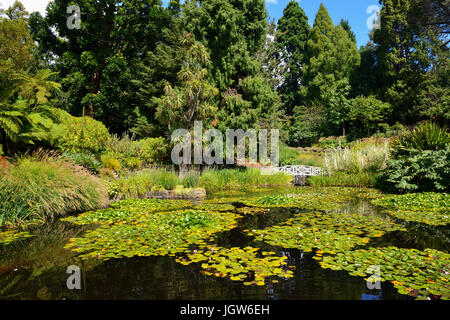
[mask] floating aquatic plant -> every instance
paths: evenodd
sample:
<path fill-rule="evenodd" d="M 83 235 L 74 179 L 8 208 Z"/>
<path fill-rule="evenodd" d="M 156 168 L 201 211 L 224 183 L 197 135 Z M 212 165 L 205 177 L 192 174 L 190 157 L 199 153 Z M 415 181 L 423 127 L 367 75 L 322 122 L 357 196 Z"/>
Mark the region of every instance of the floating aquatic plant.
<path fill-rule="evenodd" d="M 88 212 L 77 216 L 62 219 L 62 221 L 67 221 L 75 224 L 82 225 L 92 224 L 96 223 L 101 224 L 111 224 L 138 219 L 156 211 L 160 212 L 188 207 L 192 205 L 191 201 L 183 200 L 173 200 L 151 199 L 127 199 L 129 200 L 124 200 L 113 203 L 110 208 L 102 210 Z"/>
<path fill-rule="evenodd" d="M 416 194 L 394 195 L 385 196 L 372 201 L 373 204 L 385 208 L 387 213 L 400 219 L 413 222 L 417 222 L 432 225 L 446 225 L 450 223 L 450 195 L 446 193 L 439 194 L 437 193 L 418 193 Z"/>
<path fill-rule="evenodd" d="M 188 254 L 186 258 L 181 257 L 177 258 L 178 262 L 184 265 L 188 265 L 192 263 L 202 263 L 201 266 L 205 275 L 212 275 L 218 277 L 228 277 L 234 281 L 242 281 L 244 285 L 256 285 L 261 286 L 265 285 L 265 279 L 272 276 L 284 278 L 289 278 L 293 277 L 293 272 L 286 267 L 287 264 L 285 256 L 281 257 L 275 256 L 275 252 L 260 252 L 260 249 L 251 247 L 241 248 L 234 247 L 230 249 L 212 246 L 209 246 L 200 252 L 196 250 Z"/>
<path fill-rule="evenodd" d="M 193 208 L 200 210 L 213 211 L 232 211 L 236 208 L 233 205 L 225 203 L 224 204 L 210 203 L 202 203 L 197 205 Z"/>
<path fill-rule="evenodd" d="M 21 240 L 32 237 L 34 236 L 24 230 L 24 232 L 10 231 L 6 231 L 4 232 L 0 232 L 0 244 L 8 245 L 9 244 L 15 241 Z"/>
<path fill-rule="evenodd" d="M 311 189 L 316 192 L 306 193 L 297 193 L 281 195 L 276 195 L 264 196 L 253 199 L 243 201 L 244 204 L 250 206 L 271 208 L 272 207 L 280 207 L 291 208 L 295 207 L 299 208 L 315 210 L 333 210 L 341 207 L 352 198 L 350 190 L 343 188 L 336 188 L 338 191 L 331 194 L 324 189 Z"/>
<path fill-rule="evenodd" d="M 80 258 L 85 259 L 94 258 L 107 259 L 138 256 L 171 255 L 187 250 L 190 245 L 204 246 L 210 236 L 218 232 L 234 228 L 237 224 L 237 219 L 241 217 L 230 212 L 209 212 L 197 210 L 183 210 L 174 212 L 158 213 L 142 216 L 137 219 L 113 225 L 104 225 L 97 229 L 87 232 L 84 237 L 72 239 L 66 247 L 81 253 Z"/>
<path fill-rule="evenodd" d="M 332 256 L 325 256 L 320 263 L 323 268 L 328 268 L 334 270 L 345 270 L 354 276 L 372 276 L 374 273 L 371 266 L 380 266 L 380 281 L 390 281 L 400 294 L 410 295 L 419 299 L 427 299 L 436 296 L 446 300 L 450 300 L 450 254 L 432 249 L 425 249 L 423 252 L 416 249 L 409 249 L 393 247 L 387 247 L 383 248 L 371 248 L 367 250 L 359 250 L 342 253 Z"/>
<path fill-rule="evenodd" d="M 238 212 L 245 215 L 250 215 L 265 214 L 269 212 L 271 210 L 267 208 L 255 207 L 243 207 L 236 209 Z"/>
<path fill-rule="evenodd" d="M 263 241 L 272 245 L 280 246 L 286 248 L 295 248 L 300 249 L 306 252 L 311 252 L 315 248 L 327 253 L 333 254 L 351 249 L 358 245 L 363 245 L 368 243 L 372 237 L 381 237 L 384 233 L 397 230 L 404 230 L 401 225 L 395 224 L 388 219 L 377 216 L 368 215 L 352 214 L 341 212 L 330 212 L 326 213 L 317 211 L 298 214 L 293 218 L 288 220 L 283 224 L 274 226 L 263 230 L 256 230 L 248 231 L 248 234 L 256 237 L 256 240 Z"/>

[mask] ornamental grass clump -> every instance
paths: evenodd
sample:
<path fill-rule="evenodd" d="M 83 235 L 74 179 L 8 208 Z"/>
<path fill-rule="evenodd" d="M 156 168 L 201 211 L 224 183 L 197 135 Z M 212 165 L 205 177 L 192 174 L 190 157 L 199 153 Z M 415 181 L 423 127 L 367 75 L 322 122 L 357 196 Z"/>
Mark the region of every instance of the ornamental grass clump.
<path fill-rule="evenodd" d="M 386 141 L 382 143 L 366 144 L 361 143 L 351 147 L 352 148 L 336 149 L 326 154 L 324 158 L 323 165 L 326 172 L 330 175 L 337 172 L 359 173 L 364 172 L 376 172 L 386 168 L 386 162 L 389 157 L 389 143 Z"/>
<path fill-rule="evenodd" d="M 108 204 L 108 195 L 106 187 L 100 179 L 90 174 L 83 168 L 54 155 L 40 152 L 33 155 L 20 158 L 7 168 L 0 171 L 0 225 L 13 224 L 29 219 L 46 219 L 66 215 L 71 213 L 92 210 L 104 207 Z"/>

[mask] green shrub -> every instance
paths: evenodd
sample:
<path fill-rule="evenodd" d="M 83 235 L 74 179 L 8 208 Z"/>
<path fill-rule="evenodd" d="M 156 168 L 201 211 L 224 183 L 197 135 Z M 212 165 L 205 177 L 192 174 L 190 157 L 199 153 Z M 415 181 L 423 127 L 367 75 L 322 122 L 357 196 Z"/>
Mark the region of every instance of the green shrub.
<path fill-rule="evenodd" d="M 395 157 L 388 161 L 386 171 L 383 177 L 383 185 L 386 190 L 392 192 L 429 192 L 433 191 L 440 192 L 448 192 L 450 188 L 450 147 L 449 145 L 446 150 L 432 151 L 416 151 L 409 156 Z"/>
<path fill-rule="evenodd" d="M 102 165 L 92 154 L 78 153 L 73 153 L 67 152 L 63 154 L 63 158 L 64 157 L 70 160 L 76 164 L 81 166 L 93 173 L 96 174 L 98 173 Z"/>
<path fill-rule="evenodd" d="M 124 161 L 124 166 L 129 169 L 135 169 L 133 170 L 140 169 L 141 169 L 143 165 L 143 163 L 139 158 L 135 157 L 127 157 Z"/>
<path fill-rule="evenodd" d="M 374 134 L 373 137 L 376 138 L 390 138 L 401 135 L 402 134 L 406 132 L 407 128 L 401 124 L 397 122 L 395 125 L 389 126 L 388 124 L 384 123 L 380 124 L 378 133 Z"/>
<path fill-rule="evenodd" d="M 404 134 L 400 136 L 392 142 L 392 153 L 394 157 L 405 156 L 411 155 L 417 151 L 424 151 L 428 150 L 432 151 L 445 150 L 450 143 L 450 134 L 446 127 L 442 128 L 436 124 L 429 121 L 418 126 L 412 131 Z"/>
<path fill-rule="evenodd" d="M 92 210 L 106 206 L 108 202 L 107 191 L 102 181 L 89 173 L 82 168 L 62 159 L 49 156 L 42 155 L 37 159 L 28 157 L 19 159 L 12 165 L 0 172 L 0 225 L 7 223 L 14 223 L 31 218 L 43 219 L 66 215 L 71 213 Z"/>
<path fill-rule="evenodd" d="M 100 159 L 102 164 L 102 167 L 107 169 L 111 169 L 115 171 L 119 171 L 122 167 L 122 166 L 119 160 L 118 160 L 113 156 L 109 154 L 103 154 Z"/>
<path fill-rule="evenodd" d="M 0 143 L 0 156 L 3 156 L 4 152 L 3 154 L 3 147 Z"/>
<path fill-rule="evenodd" d="M 163 162 L 167 158 L 169 150 L 168 149 L 168 143 L 164 138 L 160 137 L 161 138 L 149 138 L 138 141 L 140 150 L 139 158 L 147 165 L 154 164 L 159 164 Z"/>
<path fill-rule="evenodd" d="M 129 136 L 128 134 L 124 134 L 121 139 L 116 135 L 112 136 L 108 143 L 107 148 L 108 153 L 121 162 L 122 166 L 129 169 L 139 169 L 144 165 L 148 166 L 154 164 L 161 164 L 168 154 L 168 144 L 164 138 L 149 138 L 137 141 L 134 140 L 134 136 Z"/>
<path fill-rule="evenodd" d="M 54 144 L 64 152 L 81 153 L 89 153 L 98 154 L 106 151 L 106 149 L 110 136 L 106 127 L 100 122 L 95 120 L 90 117 L 71 117 L 69 120 L 60 125 L 54 127 L 52 131 L 55 140 Z"/>

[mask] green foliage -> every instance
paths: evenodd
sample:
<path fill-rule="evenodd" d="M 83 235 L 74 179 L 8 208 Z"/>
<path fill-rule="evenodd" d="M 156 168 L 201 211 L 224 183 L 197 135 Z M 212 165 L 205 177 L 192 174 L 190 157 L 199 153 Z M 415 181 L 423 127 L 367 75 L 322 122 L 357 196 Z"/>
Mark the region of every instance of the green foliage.
<path fill-rule="evenodd" d="M 297 160 L 300 155 L 300 153 L 297 149 L 291 148 L 288 147 L 283 145 L 280 149 L 280 156 L 279 160 L 281 166 L 297 164 Z"/>
<path fill-rule="evenodd" d="M 446 150 L 414 152 L 409 156 L 393 157 L 387 163 L 387 168 L 383 177 L 383 185 L 386 190 L 393 192 L 449 192 L 450 170 L 450 146 Z"/>
<path fill-rule="evenodd" d="M 78 167 L 61 159 L 50 157 L 44 154 L 37 159 L 29 158 L 20 158 L 12 165 L 0 172 L 0 226 L 9 223 L 16 223 L 30 218 L 45 219 L 65 215 L 76 212 L 95 209 L 106 205 L 108 201 L 106 188 L 100 180 Z"/>
<path fill-rule="evenodd" d="M 272 186 L 289 184 L 293 177 L 281 173 L 273 175 L 262 175 L 259 169 L 234 170 L 226 169 L 220 171 L 208 170 L 203 172 L 200 179 L 200 186 L 206 189 L 207 193 L 211 193 L 238 188 L 245 189 L 251 186 L 262 185 L 268 185 Z"/>
<path fill-rule="evenodd" d="M 122 167 L 120 161 L 115 158 L 112 155 L 108 154 L 105 154 L 101 155 L 100 159 L 103 168 L 110 169 L 115 171 L 119 171 Z"/>
<path fill-rule="evenodd" d="M 280 257 L 274 256 L 276 252 L 261 252 L 262 257 L 258 257 L 258 248 L 247 247 L 242 249 L 237 247 L 229 248 L 224 248 L 213 246 L 209 246 L 202 252 L 196 251 L 188 254 L 186 259 L 178 257 L 177 261 L 184 265 L 188 265 L 194 262 L 197 263 L 203 262 L 201 266 L 203 270 L 201 274 L 209 275 L 213 275 L 217 277 L 223 278 L 227 276 L 233 281 L 245 281 L 243 285 L 254 285 L 265 286 L 265 279 L 271 276 L 277 276 L 281 278 L 293 278 L 293 271 L 290 270 L 284 271 L 283 266 L 287 265 L 286 256 Z"/>
<path fill-rule="evenodd" d="M 113 258 L 120 258 L 138 256 L 159 256 L 172 255 L 186 251 L 191 245 L 205 245 L 212 234 L 222 231 L 229 230 L 235 227 L 238 216 L 229 212 L 210 212 L 190 209 L 167 212 L 158 210 L 167 210 L 174 207 L 171 200 L 129 200 L 117 203 L 114 208 L 115 212 L 111 209 L 107 212 L 109 217 L 102 219 L 104 224 L 101 228 L 88 232 L 81 238 L 72 239 L 66 247 L 81 253 L 80 258 L 85 260 L 93 258 L 105 260 Z M 174 202 L 177 206 L 186 204 L 186 202 L 178 203 Z M 94 212 L 89 215 L 94 217 Z M 99 221 L 91 221 L 95 224 Z"/>
<path fill-rule="evenodd" d="M 200 180 L 200 175 L 195 173 L 189 173 L 185 175 L 184 176 L 182 180 L 182 184 L 184 187 L 185 188 L 196 188 L 199 186 Z"/>
<path fill-rule="evenodd" d="M 431 122 L 427 122 L 417 126 L 413 131 L 404 133 L 392 142 L 392 152 L 394 157 L 397 157 L 411 155 L 418 151 L 420 152 L 428 150 L 433 151 L 445 150 L 450 144 L 450 134 L 446 127 L 441 128 L 438 124 Z"/>
<path fill-rule="evenodd" d="M 10 231 L 0 232 L 0 245 L 7 245 L 13 242 L 33 237 L 32 235 L 25 231 L 26 232 L 18 232 L 14 230 Z"/>
<path fill-rule="evenodd" d="M 157 138 L 149 138 L 138 141 L 139 151 L 138 157 L 147 165 L 155 164 L 159 164 L 163 162 L 167 158 L 169 151 L 169 145 L 165 139 L 161 137 Z"/>
<path fill-rule="evenodd" d="M 339 137 L 330 136 L 325 138 L 320 138 L 317 144 L 318 147 L 325 149 L 329 149 L 344 148 L 348 146 L 348 142 L 346 137 L 343 136 Z"/>
<path fill-rule="evenodd" d="M 373 187 L 377 186 L 379 176 L 371 172 L 348 173 L 346 172 L 336 172 L 330 175 L 320 176 L 316 176 L 310 177 L 307 181 L 308 185 L 319 187 L 330 187 L 334 186 L 351 187 Z"/>
<path fill-rule="evenodd" d="M 440 11 L 439 6 L 430 5 L 427 9 L 422 7 L 425 1 L 404 0 L 406 1 L 384 0 L 379 2 L 382 6 L 381 15 L 381 28 L 375 31 L 373 38 L 376 45 L 377 63 L 377 71 L 382 99 L 388 102 L 393 106 L 395 120 L 412 122 L 416 120 L 426 105 L 422 105 L 421 97 L 428 96 L 428 101 L 433 96 L 426 93 L 430 87 L 429 78 L 433 76 L 438 69 L 445 68 L 445 61 L 448 57 L 447 37 L 435 28 L 440 25 L 436 20 L 435 16 Z M 427 20 L 432 20 L 437 23 L 431 23 Z"/>
<path fill-rule="evenodd" d="M 288 130 L 288 135 L 286 143 L 291 146 L 295 146 L 308 147 L 312 145 L 318 141 L 322 130 L 322 126 L 325 120 L 323 113 L 318 107 L 295 107 L 294 110 L 295 117 L 291 125 Z"/>
<path fill-rule="evenodd" d="M 131 127 L 135 118 L 134 112 L 136 99 L 134 92 L 140 90 L 133 85 L 135 66 L 146 53 L 153 50 L 161 36 L 163 28 L 170 26 L 175 17 L 171 10 L 163 8 L 159 0 L 146 0 L 124 1 L 118 6 L 116 0 L 108 0 L 99 2 L 95 0 L 83 0 L 79 5 L 82 9 L 82 24 L 79 30 L 70 30 L 66 25 L 68 0 L 54 0 L 45 17 L 35 12 L 29 17 L 33 39 L 39 43 L 40 56 L 54 62 L 56 69 L 61 75 L 64 89 L 70 96 L 67 107 L 73 115 L 80 115 L 83 107 L 88 108 L 92 106 L 92 116 L 102 120 L 112 132 L 123 132 Z M 99 12 L 105 13 L 99 16 Z"/>
<path fill-rule="evenodd" d="M 56 146 L 64 152 L 81 153 L 89 153 L 98 154 L 106 150 L 110 136 L 108 130 L 104 125 L 104 124 L 90 117 L 71 117 L 62 124 L 53 128 L 53 134 Z"/>
<path fill-rule="evenodd" d="M 112 198 L 116 199 L 139 198 L 145 198 L 147 194 L 153 191 L 164 190 L 173 190 L 180 182 L 177 175 L 175 173 L 164 170 L 147 169 L 131 174 L 126 177 L 120 178 L 112 182 L 111 185 L 115 188 L 111 189 L 115 192 L 110 194 Z"/>
<path fill-rule="evenodd" d="M 207 81 L 207 76 L 208 72 L 205 67 L 210 61 L 209 53 L 203 44 L 195 40 L 191 34 L 185 33 L 181 42 L 180 49 L 185 57 L 180 70 L 177 75 L 177 87 L 167 82 L 164 88 L 164 95 L 160 98 L 156 98 L 155 101 L 158 106 L 156 112 L 157 117 L 163 124 L 167 124 L 169 130 L 181 128 L 190 130 L 193 126 L 194 120 L 201 120 L 209 118 L 217 112 L 213 99 L 219 94 L 218 90 Z"/>
<path fill-rule="evenodd" d="M 432 249 L 426 249 L 422 251 L 413 249 L 390 247 L 383 248 L 376 248 L 364 249 L 342 253 L 335 256 L 326 256 L 321 263 L 321 267 L 336 270 L 344 270 L 349 271 L 350 275 L 364 277 L 369 276 L 366 281 L 390 281 L 398 291 L 398 293 L 424 300 L 434 295 L 446 300 L 450 299 L 449 272 L 448 260 L 450 259 L 450 254 Z M 374 271 L 373 266 L 379 266 L 381 279 L 374 276 Z"/>
<path fill-rule="evenodd" d="M 196 39 L 204 44 L 211 54 L 211 66 L 209 72 L 219 90 L 223 92 L 230 88 L 235 88 L 241 79 L 257 74 L 259 67 L 254 55 L 264 43 L 264 35 L 267 22 L 267 15 L 264 0 L 252 0 L 245 4 L 238 1 L 216 0 L 206 0 L 199 3 L 195 1 L 187 1 L 183 9 L 183 22 L 187 30 L 193 33 Z"/>
<path fill-rule="evenodd" d="M 96 159 L 94 155 L 90 154 L 80 153 L 73 153 L 67 152 L 63 154 L 63 156 L 76 164 L 85 168 L 94 174 L 97 174 L 102 166 L 102 164 Z"/>
<path fill-rule="evenodd" d="M 299 89 L 302 78 L 302 68 L 308 61 L 308 57 L 306 48 L 310 30 L 307 16 L 297 1 L 290 1 L 287 5 L 283 12 L 283 16 L 278 21 L 276 42 L 278 49 L 277 58 L 282 59 L 286 65 L 287 69 L 283 76 L 283 82 L 279 89 L 287 115 L 292 115 L 295 107 L 301 104 L 301 97 L 299 93 Z"/>
<path fill-rule="evenodd" d="M 67 221 L 78 225 L 99 224 L 116 224 L 139 219 L 142 216 L 157 212 L 163 212 L 171 210 L 182 209 L 191 206 L 191 202 L 184 200 L 173 200 L 151 199 L 128 199 L 126 200 L 118 201 L 111 204 L 110 208 L 94 211 L 87 212 L 80 215 L 64 218 L 63 221 Z"/>
<path fill-rule="evenodd" d="M 6 18 L 2 16 L 0 20 L 0 102 L 3 102 L 12 97 L 17 86 L 13 76 L 16 73 L 27 71 L 31 66 L 34 60 L 33 51 L 35 45 L 31 37 L 27 22 L 24 17 Z"/>
<path fill-rule="evenodd" d="M 392 111 L 392 109 L 390 105 L 379 100 L 372 96 L 366 97 L 360 96 L 350 101 L 349 122 L 351 127 L 357 129 L 352 131 L 352 137 L 360 137 L 369 136 L 377 132 L 380 127 L 380 125 L 388 120 L 389 116 Z"/>
<path fill-rule="evenodd" d="M 392 144 L 392 157 L 388 162 L 388 166 L 383 178 L 384 185 L 387 190 L 394 192 L 427 192 L 434 191 L 441 192 L 449 190 L 450 172 L 450 135 L 445 127 L 441 128 L 436 124 L 428 122 L 416 127 L 413 131 L 404 133 L 394 140 Z"/>
<path fill-rule="evenodd" d="M 449 212 L 450 202 L 450 195 L 446 193 L 414 193 L 416 194 L 394 195 L 388 195 L 372 201 L 373 204 L 386 208 L 388 214 L 404 220 L 425 223 L 431 225 L 445 225 L 450 223 L 450 216 Z"/>
<path fill-rule="evenodd" d="M 346 253 L 357 246 L 368 244 L 371 238 L 377 238 L 388 232 L 403 229 L 401 225 L 392 223 L 390 219 L 374 215 L 362 215 L 358 213 L 350 213 L 335 211 L 326 213 L 322 212 L 310 212 L 297 215 L 293 218 L 288 220 L 282 224 L 267 228 L 263 230 L 258 230 L 248 231 L 249 235 L 255 236 L 255 240 L 264 241 L 272 245 L 288 248 L 300 249 L 306 252 L 312 252 L 315 247 L 316 251 L 318 260 L 324 253 L 333 254 L 342 252 Z"/>
<path fill-rule="evenodd" d="M 48 102 L 48 100 L 52 93 L 52 91 L 60 91 L 61 84 L 54 81 L 49 80 L 49 78 L 57 74 L 57 73 L 47 69 L 43 69 L 38 71 L 35 76 L 31 76 L 24 74 L 15 74 L 14 76 L 19 82 L 20 88 L 20 95 L 27 100 L 27 107 L 29 108 L 31 105 L 31 100 L 34 99 L 34 110 L 36 111 L 39 104 L 44 104 Z"/>

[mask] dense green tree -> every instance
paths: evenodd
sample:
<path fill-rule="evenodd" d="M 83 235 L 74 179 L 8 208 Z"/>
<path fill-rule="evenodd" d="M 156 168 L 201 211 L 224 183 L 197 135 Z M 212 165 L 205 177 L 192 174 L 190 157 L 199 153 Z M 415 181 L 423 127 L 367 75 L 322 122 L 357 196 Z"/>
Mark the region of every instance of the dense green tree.
<path fill-rule="evenodd" d="M 317 14 L 308 44 L 311 55 L 309 63 L 305 69 L 306 86 L 301 89 L 306 103 L 310 106 L 319 106 L 323 111 L 327 125 L 326 128 L 327 133 L 332 135 L 337 134 L 340 129 L 344 136 L 346 132 L 345 124 L 348 120 L 350 105 L 348 100 L 350 91 L 350 78 L 355 69 L 360 63 L 360 56 L 355 43 L 351 39 L 348 32 L 340 25 L 334 27 L 331 19 L 322 3 Z"/>
<path fill-rule="evenodd" d="M 295 106 L 301 105 L 301 96 L 299 92 L 303 77 L 302 70 L 308 62 L 307 47 L 307 43 L 309 36 L 310 28 L 306 14 L 296 1 L 290 1 L 284 10 L 283 15 L 278 22 L 277 33 L 277 37 L 276 41 L 279 49 L 278 59 L 286 66 L 286 70 L 283 76 L 282 83 L 279 89 L 287 115 L 292 115 Z"/>
<path fill-rule="evenodd" d="M 177 74 L 178 85 L 173 87 L 170 83 L 166 82 L 163 97 L 156 98 L 157 110 L 157 117 L 163 124 L 167 124 L 170 133 L 172 130 L 181 128 L 189 130 L 193 128 L 194 121 L 201 121 L 212 117 L 218 111 L 214 104 L 214 99 L 218 94 L 218 90 L 207 82 L 207 70 L 205 67 L 209 60 L 209 55 L 205 47 L 199 42 L 194 39 L 192 35 L 185 33 L 182 39 L 181 45 L 182 55 L 184 59 L 181 70 Z"/>
<path fill-rule="evenodd" d="M 211 57 L 210 74 L 218 88 L 223 92 L 230 87 L 238 87 L 240 79 L 250 75 L 254 75 L 258 72 L 260 67 L 254 56 L 264 43 L 265 28 L 268 23 L 264 0 L 191 0 L 186 2 L 183 11 L 184 26 L 195 35 L 196 39 L 202 42 L 209 50 Z"/>
<path fill-rule="evenodd" d="M 352 42 L 356 43 L 356 36 L 352 30 L 351 31 L 351 26 L 349 24 L 348 20 L 341 19 L 340 26 L 342 26 L 346 32 L 347 32 L 349 37 L 352 41 Z"/>
<path fill-rule="evenodd" d="M 17 2 L 13 6 L 6 10 L 6 17 L 0 17 L 0 101 L 4 101 L 9 98 L 14 94 L 14 90 L 16 86 L 13 75 L 16 73 L 25 73 L 31 66 L 34 60 L 33 51 L 35 46 L 31 38 L 27 22 L 24 18 L 26 14 L 21 4 Z"/>
<path fill-rule="evenodd" d="M 448 51 L 441 33 L 445 27 L 445 21 L 434 22 L 430 24 L 424 21 L 424 16 L 439 17 L 440 9 L 436 14 L 426 13 L 433 7 L 432 2 L 441 3 L 440 1 L 382 0 L 380 2 L 383 6 L 381 13 L 381 29 L 375 31 L 374 39 L 377 46 L 378 68 L 378 76 L 382 84 L 380 96 L 393 105 L 395 119 L 410 123 L 420 120 L 420 115 L 424 113 L 421 97 L 425 96 L 433 80 L 429 75 L 442 68 L 442 63 L 448 63 Z"/>
<path fill-rule="evenodd" d="M 204 44 L 210 53 L 211 61 L 209 68 L 209 76 L 213 85 L 220 89 L 219 110 L 217 115 L 218 127 L 222 129 L 229 128 L 241 128 L 256 127 L 263 123 L 278 126 L 277 122 L 272 118 L 279 115 L 278 109 L 280 106 L 276 92 L 270 87 L 270 82 L 261 77 L 260 72 L 262 67 L 258 60 L 257 55 L 264 44 L 264 39 L 267 23 L 267 15 L 264 0 L 203 0 L 201 1 L 187 1 L 183 9 L 183 23 L 187 30 L 194 34 L 196 39 Z"/>
<path fill-rule="evenodd" d="M 389 116 L 391 113 L 391 106 L 387 103 L 380 101 L 373 96 L 363 97 L 365 96 L 360 96 L 350 100 L 349 121 L 352 130 L 351 134 L 353 138 L 358 138 L 372 135 L 378 131 L 381 125 L 387 121 Z"/>
<path fill-rule="evenodd" d="M 21 74 L 16 74 L 15 78 L 20 81 L 20 95 L 27 100 L 27 107 L 29 108 L 31 105 L 31 100 L 33 99 L 34 106 L 34 110 L 37 111 L 38 104 L 42 104 L 47 103 L 49 98 L 51 95 L 53 90 L 60 90 L 61 84 L 54 81 L 48 80 L 53 76 L 57 74 L 57 73 L 47 69 L 43 69 L 38 71 L 36 75 L 32 76 Z"/>
<path fill-rule="evenodd" d="M 67 28 L 67 7 L 73 2 L 68 0 L 54 0 L 47 6 L 47 14 L 45 19 L 35 12 L 30 18 L 34 39 L 40 43 L 40 49 L 42 54 L 55 60 L 56 69 L 60 72 L 64 90 L 68 92 L 71 98 L 68 108 L 73 114 L 81 114 L 84 107 L 87 113 L 100 119 L 115 132 L 121 132 L 131 127 L 135 115 L 134 110 L 137 102 L 133 92 L 132 82 L 138 60 L 148 51 L 152 51 L 161 35 L 161 30 L 172 20 L 173 9 L 164 9 L 158 0 L 137 0 L 129 1 L 107 0 L 103 1 L 83 0 L 76 2 L 81 10 L 81 22 L 80 29 Z"/>

